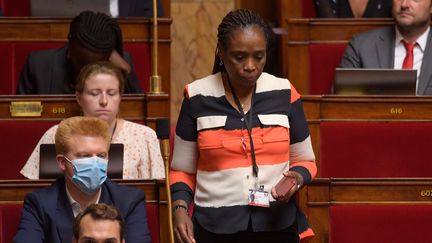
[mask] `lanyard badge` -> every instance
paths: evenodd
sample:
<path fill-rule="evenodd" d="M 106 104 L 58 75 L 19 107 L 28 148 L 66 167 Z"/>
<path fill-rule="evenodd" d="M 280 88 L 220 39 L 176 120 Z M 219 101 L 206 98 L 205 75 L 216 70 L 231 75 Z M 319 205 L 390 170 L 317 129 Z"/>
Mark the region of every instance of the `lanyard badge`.
<path fill-rule="evenodd" d="M 247 117 L 240 103 L 240 101 L 233 88 L 228 77 L 228 83 L 230 87 L 235 102 L 242 116 L 246 126 L 247 131 L 249 135 L 249 141 L 250 143 L 253 174 L 256 177 L 255 188 L 249 189 L 248 194 L 248 205 L 253 206 L 266 207 L 270 207 L 269 200 L 269 192 L 264 190 L 264 185 L 258 185 L 258 175 L 259 169 L 256 160 L 253 140 L 252 137 L 252 126 L 253 128 L 252 119 L 252 112 L 254 96 L 256 91 L 256 84 L 254 87 L 252 95 L 252 100 L 251 107 L 249 111 L 249 117 Z M 243 135 L 241 139 L 242 147 L 245 152 L 245 158 L 247 158 L 246 147 Z"/>
<path fill-rule="evenodd" d="M 248 196 L 248 204 L 249 206 L 268 207 L 270 206 L 269 201 L 269 194 L 268 192 L 264 190 L 264 185 L 260 185 L 259 188 L 251 189 L 249 189 Z"/>

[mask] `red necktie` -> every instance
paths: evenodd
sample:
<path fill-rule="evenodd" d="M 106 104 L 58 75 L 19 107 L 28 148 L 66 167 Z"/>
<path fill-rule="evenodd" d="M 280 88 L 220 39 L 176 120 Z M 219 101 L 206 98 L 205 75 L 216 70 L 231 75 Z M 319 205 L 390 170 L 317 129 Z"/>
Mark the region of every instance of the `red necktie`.
<path fill-rule="evenodd" d="M 406 55 L 403 62 L 402 69 L 412 69 L 413 67 L 413 50 L 416 44 L 417 43 L 410 43 L 404 40 L 402 40 L 402 44 L 403 43 L 406 50 Z"/>

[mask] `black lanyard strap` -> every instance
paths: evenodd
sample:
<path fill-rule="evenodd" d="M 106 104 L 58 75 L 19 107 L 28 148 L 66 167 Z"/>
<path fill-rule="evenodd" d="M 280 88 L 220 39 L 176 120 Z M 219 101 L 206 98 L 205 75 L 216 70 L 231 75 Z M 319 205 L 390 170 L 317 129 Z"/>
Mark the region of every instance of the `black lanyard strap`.
<path fill-rule="evenodd" d="M 255 153 L 254 145 L 252 137 L 252 117 L 253 112 L 252 110 L 254 98 L 256 90 L 256 83 L 254 86 L 253 90 L 251 103 L 249 113 L 247 118 L 244 112 L 243 108 L 237 95 L 235 91 L 232 86 L 231 82 L 228 76 L 229 75 L 226 75 L 228 83 L 232 93 L 235 102 L 242 116 L 249 135 L 250 146 L 251 150 L 252 163 L 253 167 L 253 172 L 254 176 L 258 178 L 258 175 L 259 169 L 257 165 Z"/>

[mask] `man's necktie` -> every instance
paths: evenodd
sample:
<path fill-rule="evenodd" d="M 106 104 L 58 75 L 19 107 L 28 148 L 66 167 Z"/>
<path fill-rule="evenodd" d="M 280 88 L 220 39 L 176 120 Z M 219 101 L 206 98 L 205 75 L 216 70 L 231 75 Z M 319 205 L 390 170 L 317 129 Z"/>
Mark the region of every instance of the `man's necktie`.
<path fill-rule="evenodd" d="M 412 69 L 413 67 L 413 50 L 416 44 L 414 41 L 414 43 L 410 43 L 404 40 L 402 40 L 402 42 L 406 50 L 406 55 L 403 62 L 402 69 Z"/>

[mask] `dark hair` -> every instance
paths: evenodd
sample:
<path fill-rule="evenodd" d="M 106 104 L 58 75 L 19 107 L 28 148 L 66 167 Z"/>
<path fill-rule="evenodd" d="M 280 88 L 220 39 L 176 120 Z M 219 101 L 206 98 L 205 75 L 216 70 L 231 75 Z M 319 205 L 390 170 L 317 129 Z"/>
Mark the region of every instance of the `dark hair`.
<path fill-rule="evenodd" d="M 268 51 L 268 46 L 271 32 L 270 28 L 266 22 L 255 12 L 251 10 L 243 9 L 237 9 L 239 10 L 230 11 L 223 19 L 218 27 L 218 32 L 217 36 L 218 40 L 218 46 L 216 49 L 215 57 L 215 61 L 213 67 L 213 74 L 225 70 L 223 66 L 219 65 L 220 61 L 218 54 L 218 47 L 225 50 L 228 46 L 230 37 L 233 31 L 241 28 L 245 28 L 253 25 L 256 26 L 262 30 L 265 38 Z"/>
<path fill-rule="evenodd" d="M 102 203 L 98 204 L 93 204 L 89 206 L 76 217 L 73 224 L 73 233 L 76 240 L 78 241 L 80 234 L 81 230 L 80 226 L 83 216 L 90 215 L 92 219 L 97 220 L 106 220 L 115 221 L 119 223 L 120 229 L 120 240 L 124 238 L 124 221 L 119 211 L 113 206 Z"/>
<path fill-rule="evenodd" d="M 114 48 L 123 57 L 122 35 L 121 30 L 116 20 L 103 13 L 97 13 L 90 11 L 83 11 L 71 21 L 68 37 L 70 43 L 77 42 L 88 50 L 100 53 L 110 53 Z"/>

